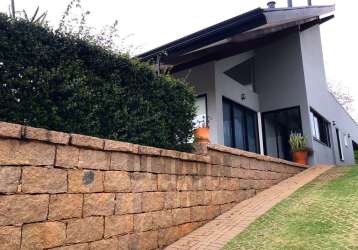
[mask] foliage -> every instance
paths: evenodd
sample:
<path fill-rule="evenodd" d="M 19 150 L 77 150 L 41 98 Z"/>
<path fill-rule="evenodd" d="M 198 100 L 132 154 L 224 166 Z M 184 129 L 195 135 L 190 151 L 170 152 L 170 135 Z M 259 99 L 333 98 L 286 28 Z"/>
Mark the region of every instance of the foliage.
<path fill-rule="evenodd" d="M 335 84 L 329 83 L 328 86 L 330 92 L 337 100 L 346 110 L 347 112 L 352 113 L 353 109 L 354 99 L 350 92 L 350 90 L 344 87 L 340 84 Z"/>
<path fill-rule="evenodd" d="M 14 19 L 19 18 L 19 17 L 24 19 L 29 22 L 37 24 L 43 25 L 46 23 L 47 11 L 41 14 L 39 14 L 39 5 L 36 9 L 33 15 L 31 16 L 30 17 L 26 10 L 24 10 L 19 14 L 23 14 L 21 15 L 17 15 L 19 12 L 16 11 L 15 4 L 15 0 L 11 0 L 11 2 L 9 8 L 9 16 Z"/>
<path fill-rule="evenodd" d="M 114 139 L 147 145 L 174 149 L 183 147 L 192 135 L 192 121 L 195 115 L 195 97 L 193 89 L 187 84 L 181 81 L 173 79 L 166 75 L 156 76 L 152 66 L 140 62 L 125 55 L 114 54 L 102 48 L 67 34 L 55 32 L 49 28 L 27 22 L 23 20 L 14 20 L 0 13 L 0 120 L 24 124 L 56 130 Z"/>
<path fill-rule="evenodd" d="M 91 12 L 82 8 L 81 0 L 71 0 L 67 6 L 66 10 L 63 14 L 58 27 L 56 30 L 57 33 L 66 34 L 99 46 L 106 50 L 116 53 L 122 52 L 124 53 L 133 54 L 137 48 L 127 43 L 128 36 L 120 37 L 118 26 L 118 20 L 115 20 L 113 24 L 108 26 L 105 26 L 98 30 L 88 24 L 88 19 Z"/>
<path fill-rule="evenodd" d="M 355 150 L 354 153 L 355 158 L 355 162 L 358 163 L 358 150 Z"/>
<path fill-rule="evenodd" d="M 306 151 L 307 149 L 307 145 L 306 138 L 299 133 L 292 133 L 290 134 L 289 143 L 291 147 L 292 152 Z"/>

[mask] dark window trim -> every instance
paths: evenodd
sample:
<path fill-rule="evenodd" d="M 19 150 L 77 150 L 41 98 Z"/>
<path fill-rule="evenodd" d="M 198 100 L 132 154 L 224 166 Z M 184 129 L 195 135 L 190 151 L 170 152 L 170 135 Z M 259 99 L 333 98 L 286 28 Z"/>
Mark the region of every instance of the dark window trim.
<path fill-rule="evenodd" d="M 299 118 L 299 126 L 301 131 L 303 131 L 302 124 L 301 109 L 300 105 L 296 106 L 293 106 L 291 107 L 274 110 L 272 110 L 264 112 L 261 113 L 262 134 L 263 138 L 264 150 L 264 154 L 267 155 L 267 148 L 266 135 L 266 131 L 264 119 L 266 117 L 263 117 L 267 114 L 275 113 L 285 111 L 296 109 L 298 109 L 300 115 Z M 276 148 L 278 156 L 279 157 L 280 157 L 280 153 L 278 140 L 277 133 L 277 128 L 275 125 L 276 143 Z M 276 115 L 275 117 L 275 124 L 276 122 Z"/>
<path fill-rule="evenodd" d="M 340 161 L 344 162 L 344 160 L 341 142 L 340 130 L 338 128 L 334 129 L 336 130 L 336 134 L 337 138 L 338 149 L 340 160 Z"/>
<path fill-rule="evenodd" d="M 245 135 L 243 135 L 245 143 L 245 151 L 249 151 L 248 146 L 247 125 L 247 121 L 246 110 L 255 114 L 255 119 L 256 127 L 255 136 L 256 152 L 253 152 L 259 154 L 261 153 L 259 137 L 258 115 L 257 114 L 258 112 L 254 110 L 236 102 L 224 96 L 222 96 L 222 103 L 226 102 L 230 104 L 230 108 L 231 124 L 234 124 L 233 106 L 238 106 L 244 109 L 244 122 L 243 126 L 244 126 Z M 232 125 L 231 130 L 233 141 L 233 147 L 236 148 L 235 141 L 235 130 Z"/>
<path fill-rule="evenodd" d="M 313 140 L 320 143 L 321 144 L 327 147 L 331 148 L 332 144 L 331 139 L 331 134 L 330 130 L 331 124 L 327 119 L 314 109 L 311 106 L 310 108 L 310 113 L 312 112 L 315 116 L 323 120 L 327 125 L 326 130 L 328 143 L 326 143 L 319 139 L 315 137 L 316 136 L 312 134 Z M 311 123 L 311 116 L 310 118 L 310 126 L 314 125 L 312 124 Z M 311 134 L 312 132 L 312 127 L 311 129 Z"/>

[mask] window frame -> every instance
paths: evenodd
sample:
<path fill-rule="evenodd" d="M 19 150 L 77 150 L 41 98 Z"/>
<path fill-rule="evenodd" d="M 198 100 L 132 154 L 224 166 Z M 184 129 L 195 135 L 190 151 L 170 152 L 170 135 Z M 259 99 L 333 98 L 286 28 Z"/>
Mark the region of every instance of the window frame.
<path fill-rule="evenodd" d="M 258 112 L 255 111 L 249 108 L 231 100 L 230 99 L 223 96 L 222 99 L 222 109 L 224 113 L 224 103 L 228 104 L 230 108 L 230 119 L 231 127 L 230 125 L 231 134 L 232 146 L 228 146 L 230 147 L 237 148 L 235 140 L 236 134 L 235 136 L 234 119 L 234 107 L 238 107 L 243 113 L 243 128 L 244 132 L 243 136 L 244 144 L 245 149 L 240 149 L 242 150 L 255 153 L 260 154 L 259 130 L 258 116 Z M 249 150 L 247 122 L 247 113 L 249 113 L 253 114 L 255 120 L 254 121 L 256 125 L 255 132 L 255 143 L 256 151 L 254 152 Z M 224 146 L 225 144 L 225 137 L 224 139 Z"/>
<path fill-rule="evenodd" d="M 314 141 L 318 142 L 330 148 L 331 148 L 332 144 L 331 139 L 332 136 L 330 131 L 331 123 L 316 111 L 315 110 L 311 108 L 310 111 L 310 123 L 312 135 Z M 323 126 L 325 130 L 325 135 L 326 139 L 324 141 L 323 138 L 321 128 Z M 317 134 L 318 132 L 318 136 L 317 138 Z"/>
<path fill-rule="evenodd" d="M 293 106 L 291 107 L 274 110 L 267 111 L 261 113 L 261 117 L 262 129 L 263 138 L 264 154 L 268 156 L 268 150 L 266 134 L 266 127 L 265 120 L 267 115 L 273 114 L 274 115 L 274 119 L 275 127 L 274 125 L 275 135 L 275 139 L 277 156 L 275 157 L 283 159 L 281 155 L 281 151 L 279 147 L 278 137 L 277 120 L 277 114 L 281 112 L 293 110 L 297 110 L 299 115 L 299 119 L 298 123 L 300 132 L 303 134 L 302 117 L 301 111 L 301 107 L 299 105 L 297 106 Z"/>

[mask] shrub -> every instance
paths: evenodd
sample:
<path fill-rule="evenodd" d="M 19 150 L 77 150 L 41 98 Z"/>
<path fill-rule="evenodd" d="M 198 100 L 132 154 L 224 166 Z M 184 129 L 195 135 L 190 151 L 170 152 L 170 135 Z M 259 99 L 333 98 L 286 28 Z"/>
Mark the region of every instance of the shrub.
<path fill-rule="evenodd" d="M 63 34 L 57 33 L 49 28 L 39 26 L 20 20 L 13 20 L 0 13 L 0 120 L 18 123 L 55 130 L 77 133 L 165 148 L 176 149 L 183 147 L 192 135 L 192 121 L 195 115 L 195 100 L 194 91 L 188 84 L 165 75 L 159 77 L 155 75 L 152 66 L 140 62 L 125 55 L 114 54 L 87 42 Z"/>

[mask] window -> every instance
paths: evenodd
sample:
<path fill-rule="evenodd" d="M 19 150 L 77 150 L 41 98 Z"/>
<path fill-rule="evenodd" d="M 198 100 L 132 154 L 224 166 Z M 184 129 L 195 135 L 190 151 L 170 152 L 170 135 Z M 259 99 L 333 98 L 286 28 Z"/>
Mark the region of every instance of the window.
<path fill-rule="evenodd" d="M 237 148 L 244 150 L 259 153 L 258 138 L 257 113 L 242 106 L 224 98 L 223 101 L 223 112 L 224 134 L 224 144 L 227 146 Z"/>
<path fill-rule="evenodd" d="M 207 97 L 204 93 L 204 95 L 201 95 L 197 96 L 196 101 L 196 105 L 197 111 L 196 116 L 194 119 L 194 123 L 196 127 L 199 126 L 199 123 L 202 123 L 203 120 L 207 120 L 208 119 L 207 114 Z"/>
<path fill-rule="evenodd" d="M 341 161 L 344 161 L 344 157 L 342 145 L 340 132 L 339 129 L 336 129 L 337 142 L 338 146 L 339 156 Z"/>
<path fill-rule="evenodd" d="M 252 91 L 255 91 L 255 85 L 254 87 L 255 82 L 254 59 L 252 58 L 243 62 L 224 72 L 225 74 L 240 84 L 247 87 L 248 88 Z"/>
<path fill-rule="evenodd" d="M 289 137 L 291 132 L 302 133 L 300 109 L 299 107 L 294 107 L 285 109 L 267 112 L 262 114 L 262 122 L 263 126 L 264 140 L 265 154 L 271 156 L 281 158 L 281 159 L 292 160 L 291 149 L 289 143 Z"/>
<path fill-rule="evenodd" d="M 330 141 L 329 124 L 324 118 L 317 113 L 315 111 L 311 110 L 310 115 L 312 132 L 314 139 L 330 147 Z"/>

